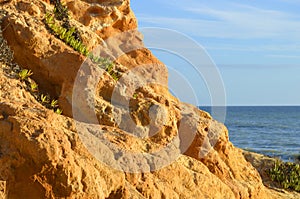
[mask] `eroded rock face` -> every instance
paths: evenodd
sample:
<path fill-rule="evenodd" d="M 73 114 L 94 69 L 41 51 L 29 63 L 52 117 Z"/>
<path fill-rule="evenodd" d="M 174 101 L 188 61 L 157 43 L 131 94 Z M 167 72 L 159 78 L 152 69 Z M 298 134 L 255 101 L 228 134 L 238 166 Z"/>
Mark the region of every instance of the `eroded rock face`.
<path fill-rule="evenodd" d="M 141 35 L 136 30 L 136 20 L 129 6 L 129 0 L 65 1 L 71 12 L 71 22 L 82 34 L 83 41 L 90 50 L 100 46 L 100 56 L 111 55 L 123 76 L 117 82 L 109 75 L 103 72 L 99 77 L 92 63 L 86 62 L 83 56 L 49 33 L 43 22 L 46 11 L 54 8 L 47 1 L 35 0 L 15 0 L 3 5 L 7 13 L 1 25 L 4 37 L 14 52 L 15 61 L 23 67 L 31 69 L 34 74 L 32 78 L 39 83 L 40 88 L 59 98 L 59 103 L 68 117 L 55 114 L 38 103 L 25 88 L 24 84 L 8 75 L 9 68 L 2 64 L 0 72 L 0 180 L 5 182 L 7 198 L 246 198 L 269 198 L 258 173 L 243 157 L 241 151 L 237 150 L 229 141 L 226 127 L 216 121 L 207 113 L 187 104 L 182 103 L 168 92 L 167 68 L 148 51 L 144 48 Z M 82 65 L 88 66 L 82 71 Z"/>
<path fill-rule="evenodd" d="M 71 98 L 73 86 L 78 70 L 84 62 L 85 58 L 58 39 L 49 33 L 43 21 L 45 14 L 54 8 L 43 1 L 34 0 L 34 1 L 25 0 L 23 1 L 13 1 L 8 5 L 9 11 L 2 24 L 3 34 L 5 38 L 8 42 L 15 54 L 15 61 L 24 67 L 32 70 L 34 74 L 34 78 L 39 84 L 42 89 L 59 98 L 60 103 L 63 108 L 66 115 L 72 116 L 71 106 L 72 102 Z M 76 26 L 80 30 L 84 44 L 92 51 L 93 49 L 101 55 L 113 54 L 112 59 L 123 64 L 122 70 L 125 71 L 137 65 L 158 63 L 159 67 L 165 68 L 148 50 L 144 48 L 139 33 L 135 31 L 136 25 L 135 19 L 127 1 L 104 2 L 80 1 L 67 1 L 66 3 L 70 9 L 71 16 L 73 16 L 72 25 Z M 98 7 L 105 10 L 105 14 L 101 17 L 89 10 Z M 91 21 L 86 24 L 85 19 L 88 15 Z M 112 79 L 105 80 L 108 84 L 112 84 Z M 109 39 L 100 32 L 107 33 L 110 37 Z M 110 94 L 108 88 L 104 88 L 108 95 Z M 107 47 L 101 48 L 104 41 Z M 107 26 L 112 30 L 106 31 Z M 104 95 L 105 98 L 111 98 Z M 93 27 L 96 23 L 97 27 Z M 167 75 L 167 72 L 162 73 Z"/>
<path fill-rule="evenodd" d="M 234 198 L 234 194 L 229 187 L 220 180 L 217 176 L 213 175 L 203 163 L 187 156 L 182 156 L 170 165 L 152 173 L 134 174 L 126 173 L 116 170 L 97 160 L 88 152 L 78 136 L 73 120 L 56 114 L 46 109 L 36 102 L 31 95 L 19 87 L 19 81 L 6 77 L 2 68 L 0 69 L 1 85 L 5 84 L 7 90 L 1 90 L 1 100 L 0 141 L 1 145 L 0 168 L 0 179 L 6 182 L 7 198 L 55 198 L 59 197 L 76 198 L 156 198 L 164 197 L 169 198 Z M 126 139 L 114 135 L 112 127 L 102 126 L 102 134 L 109 136 L 119 145 Z M 127 136 L 127 141 L 124 145 L 128 144 L 135 150 L 141 150 L 143 143 Z M 115 157 L 106 151 L 107 159 L 112 158 L 115 162 Z"/>

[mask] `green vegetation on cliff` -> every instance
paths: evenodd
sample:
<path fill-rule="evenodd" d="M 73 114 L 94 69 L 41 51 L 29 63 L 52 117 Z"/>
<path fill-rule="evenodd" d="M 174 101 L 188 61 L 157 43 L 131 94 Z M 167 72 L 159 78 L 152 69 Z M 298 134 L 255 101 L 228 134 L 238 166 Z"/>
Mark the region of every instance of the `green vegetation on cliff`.
<path fill-rule="evenodd" d="M 295 163 L 277 161 L 274 166 L 274 167 L 269 170 L 269 175 L 273 181 L 280 183 L 281 186 L 285 189 L 289 189 L 294 190 L 298 192 L 300 192 L 300 165 Z"/>
<path fill-rule="evenodd" d="M 106 58 L 96 56 L 91 53 L 83 43 L 79 32 L 76 27 L 70 25 L 70 19 L 67 6 L 63 5 L 60 0 L 52 1 L 51 2 L 55 6 L 52 12 L 48 12 L 45 17 L 44 21 L 50 33 L 54 35 L 61 40 L 74 49 L 74 50 L 87 57 L 94 63 L 98 66 L 103 69 L 110 74 L 113 79 L 117 81 L 120 77 L 120 74 L 114 70 L 114 63 Z"/>

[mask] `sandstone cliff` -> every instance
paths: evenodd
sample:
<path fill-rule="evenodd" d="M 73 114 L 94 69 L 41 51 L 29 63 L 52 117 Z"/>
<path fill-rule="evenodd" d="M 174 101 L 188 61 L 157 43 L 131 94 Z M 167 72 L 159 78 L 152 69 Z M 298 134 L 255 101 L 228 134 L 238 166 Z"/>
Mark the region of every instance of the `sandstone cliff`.
<path fill-rule="evenodd" d="M 229 141 L 226 127 L 216 121 L 207 113 L 189 105 L 181 102 L 170 94 L 167 87 L 167 68 L 151 54 L 149 50 L 143 47 L 142 36 L 136 31 L 137 25 L 135 17 L 130 8 L 129 0 L 64 0 L 70 12 L 70 23 L 77 28 L 89 50 L 112 43 L 115 60 L 115 67 L 125 78 L 118 79 L 126 86 L 116 90 L 119 82 L 103 71 L 95 83 L 96 71 L 87 63 L 85 70 L 81 70 L 86 58 L 74 50 L 52 34 L 46 27 L 44 22 L 46 13 L 54 8 L 50 1 L 34 0 L 1 1 L 2 10 L 1 23 L 3 38 L 1 37 L 0 97 L 0 197 L 15 198 L 198 198 L 271 198 L 269 191 L 265 187 L 257 170 L 246 161 L 241 151 L 233 146 Z M 16 76 L 21 67 L 33 71 L 31 79 L 38 83 L 40 90 L 59 100 L 59 105 L 63 110 L 63 115 L 59 115 L 43 106 L 32 93 L 28 91 L 28 85 Z M 11 59 L 7 44 L 14 53 L 14 60 Z M 103 49 L 99 54 L 104 57 L 110 53 Z M 132 90 L 136 82 L 146 82 Z M 126 74 L 136 70 L 134 78 Z M 160 84 L 145 81 L 152 78 Z M 142 65 L 141 71 L 134 69 Z M 128 48 L 125 53 L 118 52 Z M 132 46 L 136 46 L 135 50 L 130 50 Z M 199 155 L 205 150 L 205 155 Z M 91 95 L 90 89 L 94 89 Z"/>

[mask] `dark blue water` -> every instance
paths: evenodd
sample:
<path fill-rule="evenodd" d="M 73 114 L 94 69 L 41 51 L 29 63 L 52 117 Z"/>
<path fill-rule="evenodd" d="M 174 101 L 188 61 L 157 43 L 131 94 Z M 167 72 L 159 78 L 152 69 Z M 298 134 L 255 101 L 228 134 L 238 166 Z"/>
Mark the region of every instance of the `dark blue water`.
<path fill-rule="evenodd" d="M 282 107 L 280 106 L 271 107 L 254 106 L 250 107 L 227 107 L 227 111 L 225 123 L 229 131 L 229 139 L 237 147 L 267 155 L 279 157 L 286 161 L 293 161 L 295 157 L 300 155 L 300 106 L 295 107 L 289 106 Z M 201 107 L 201 109 L 210 112 L 212 108 L 206 107 Z"/>

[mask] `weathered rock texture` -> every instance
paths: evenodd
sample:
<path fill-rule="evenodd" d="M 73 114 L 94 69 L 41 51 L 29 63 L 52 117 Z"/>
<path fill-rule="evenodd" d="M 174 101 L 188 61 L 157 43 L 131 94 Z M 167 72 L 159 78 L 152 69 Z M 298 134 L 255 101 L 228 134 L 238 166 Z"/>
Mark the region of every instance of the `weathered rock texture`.
<path fill-rule="evenodd" d="M 66 116 L 60 116 L 40 105 L 26 89 L 26 85 L 18 80 L 11 71 L 12 65 L 2 62 L 0 70 L 0 181 L 5 182 L 5 194 L 9 198 L 181 198 L 271 198 L 269 192 L 264 186 L 258 172 L 244 158 L 240 150 L 236 149 L 229 141 L 226 127 L 211 118 L 209 114 L 189 105 L 181 103 L 167 91 L 167 68 L 150 53 L 143 45 L 141 37 L 136 30 L 136 20 L 130 8 L 128 0 L 69 0 L 65 1 L 71 12 L 71 23 L 78 28 L 82 35 L 83 40 L 90 50 L 99 45 L 114 46 L 110 50 L 114 55 L 116 66 L 124 75 L 124 86 L 114 93 L 117 83 L 108 74 L 104 74 L 96 86 L 96 94 L 91 103 L 83 104 L 79 112 L 83 114 L 76 120 L 72 119 L 78 107 L 72 109 L 74 84 L 77 73 L 85 58 L 48 32 L 43 21 L 46 12 L 53 8 L 49 1 L 33 0 L 13 0 L 1 2 L 2 9 L 6 12 L 1 24 L 3 36 L 14 53 L 14 61 L 24 68 L 30 69 L 35 73 L 32 77 L 39 85 L 41 89 L 59 98 L 59 103 Z M 142 154 L 154 152 L 164 147 L 172 141 L 174 147 L 159 156 L 159 161 L 174 160 L 158 169 L 148 163 L 149 159 L 134 159 L 132 164 L 128 164 L 128 156 L 120 151 L 131 151 Z M 88 77 L 79 80 L 83 93 L 74 99 L 90 99 L 91 95 L 83 89 L 85 84 L 93 88 L 93 74 L 88 73 L 94 69 L 90 66 L 87 71 L 80 71 L 81 77 Z M 133 172 L 137 168 L 128 168 L 128 173 L 115 168 L 130 165 L 141 165 L 148 171 L 143 173 Z M 89 145 L 84 145 L 82 140 L 94 143 L 99 137 L 99 150 L 95 148 L 96 157 L 89 153 Z M 158 81 L 161 85 L 147 84 L 132 90 L 133 82 L 142 82 L 150 78 Z M 78 124 L 89 126 L 87 135 L 82 135 L 78 130 Z M 120 150 L 115 151 L 102 143 L 104 138 Z M 141 70 L 136 71 L 137 76 L 133 78 L 127 74 L 144 64 Z M 96 122 L 89 118 L 91 109 L 96 112 Z M 104 50 L 99 54 L 104 56 L 110 53 Z M 95 158 L 104 158 L 105 162 L 99 161 Z M 126 103 L 129 107 L 129 115 L 126 109 Z M 132 136 L 137 131 L 138 137 Z M 128 31 L 125 35 L 120 33 Z"/>

